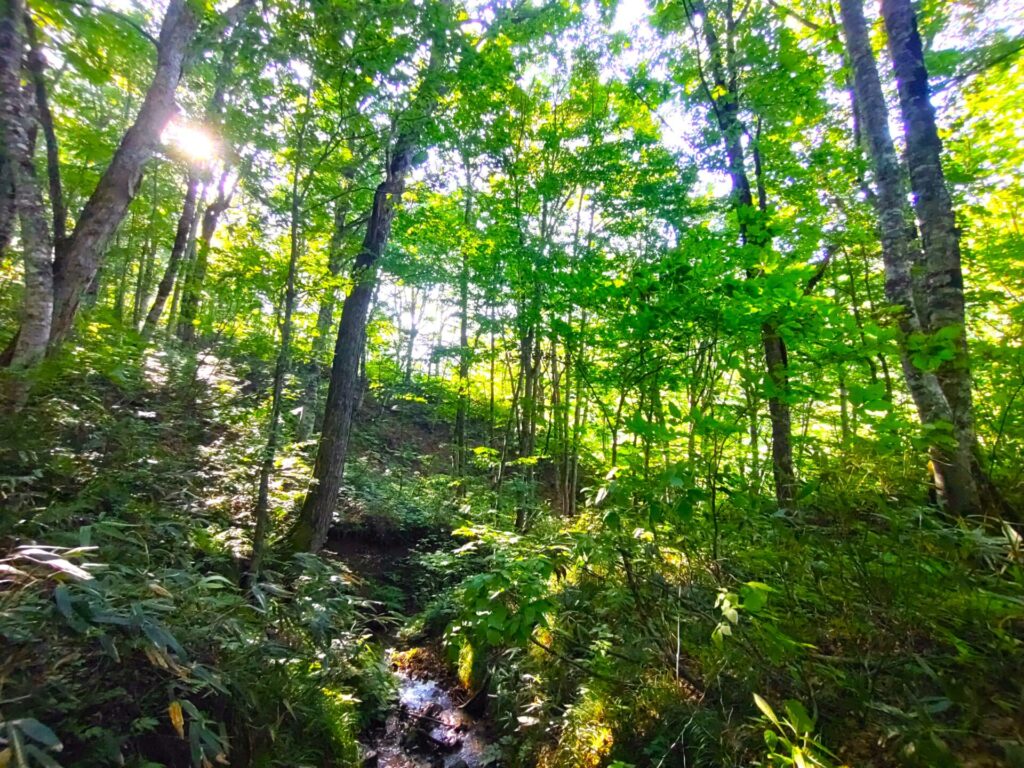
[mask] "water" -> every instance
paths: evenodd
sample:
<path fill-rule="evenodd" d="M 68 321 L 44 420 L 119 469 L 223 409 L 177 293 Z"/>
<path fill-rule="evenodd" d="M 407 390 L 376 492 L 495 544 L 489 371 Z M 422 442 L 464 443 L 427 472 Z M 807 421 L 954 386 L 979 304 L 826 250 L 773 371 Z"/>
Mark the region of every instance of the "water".
<path fill-rule="evenodd" d="M 399 706 L 388 718 L 384 731 L 373 747 L 375 752 L 377 768 L 474 768 L 497 767 L 498 751 L 487 739 L 483 724 L 457 706 L 448 691 L 436 680 L 413 677 L 403 669 L 396 672 L 398 678 Z"/>

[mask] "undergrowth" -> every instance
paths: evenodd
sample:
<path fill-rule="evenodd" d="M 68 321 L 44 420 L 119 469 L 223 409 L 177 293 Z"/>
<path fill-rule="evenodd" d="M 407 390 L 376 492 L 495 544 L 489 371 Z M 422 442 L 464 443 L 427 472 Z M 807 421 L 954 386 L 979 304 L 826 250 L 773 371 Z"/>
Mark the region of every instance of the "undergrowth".
<path fill-rule="evenodd" d="M 51 365 L 65 371 L 57 391 L 47 393 L 45 376 L 40 383 L 40 404 L 4 426 L 2 537 L 6 554 L 0 565 L 0 713 L 7 745 L 2 762 L 50 767 L 55 764 L 88 766 L 356 764 L 358 733 L 387 707 L 394 683 L 366 625 L 375 608 L 358 595 L 351 574 L 338 561 L 305 555 L 271 563 L 251 589 L 243 588 L 250 489 L 258 431 L 243 411 L 251 398 L 226 361 L 143 351 L 128 339 L 88 355 L 79 349 Z"/>

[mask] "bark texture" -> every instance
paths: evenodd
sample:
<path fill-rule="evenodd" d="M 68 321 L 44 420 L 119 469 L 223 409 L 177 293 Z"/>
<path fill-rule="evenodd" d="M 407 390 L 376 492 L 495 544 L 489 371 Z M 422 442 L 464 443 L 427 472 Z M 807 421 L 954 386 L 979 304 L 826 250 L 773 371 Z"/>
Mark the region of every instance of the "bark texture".
<path fill-rule="evenodd" d="M 445 57 L 443 41 L 437 37 L 432 43 L 430 59 L 409 116 L 394 145 L 385 178 L 376 188 L 366 234 L 354 265 L 353 286 L 343 304 L 332 364 L 322 432 L 319 440 L 311 487 L 307 493 L 298 518 L 288 536 L 287 547 L 293 551 L 318 552 L 324 545 L 333 516 L 345 464 L 359 386 L 359 361 L 365 341 L 366 324 L 376 285 L 376 265 L 389 240 L 394 213 L 405 189 L 405 182 L 418 150 L 424 122 L 431 118 L 437 103 L 436 79 Z"/>
<path fill-rule="evenodd" d="M 979 509 L 978 489 L 973 476 L 971 448 L 966 449 L 956 435 L 942 436 L 943 424 L 953 428 L 955 421 L 953 408 L 937 376 L 914 365 L 909 339 L 928 329 L 918 312 L 912 267 L 916 258 L 908 234 L 910 227 L 905 211 L 906 190 L 901 169 L 888 127 L 888 112 L 871 46 L 861 0 L 841 0 L 840 7 L 847 48 L 854 77 L 854 85 L 863 134 L 870 152 L 875 178 L 876 194 L 874 198 L 877 211 L 886 277 L 885 286 L 887 300 L 899 310 L 898 321 L 901 332 L 901 361 L 905 379 L 923 424 L 932 428 L 933 438 L 930 451 L 936 489 L 945 508 L 954 515 L 972 514 Z"/>
<path fill-rule="evenodd" d="M 25 19 L 24 0 L 2 0 L 0 19 L 0 123 L 15 212 L 19 221 L 24 265 L 24 294 L 20 329 L 14 341 L 10 364 L 11 368 L 26 368 L 37 362 L 45 353 L 49 336 L 52 310 L 52 244 L 44 212 L 45 208 L 37 180 L 31 151 L 29 122 L 32 111 L 26 101 L 20 74 L 24 42 L 20 31 Z"/>
<path fill-rule="evenodd" d="M 5 144 L 0 144 L 0 264 L 6 256 L 8 247 L 13 236 L 16 218 L 12 170 Z"/>
<path fill-rule="evenodd" d="M 66 221 L 67 217 L 60 171 L 59 148 L 54 126 L 45 76 L 46 61 L 38 40 L 38 34 L 31 16 L 27 12 L 24 19 L 27 39 L 29 44 L 28 68 L 31 75 L 39 122 L 43 132 L 46 149 L 48 185 L 53 224 L 52 230 L 55 249 L 59 252 L 67 240 Z"/>
<path fill-rule="evenodd" d="M 954 432 L 958 444 L 959 460 L 970 462 L 978 499 L 967 498 L 968 509 L 975 504 L 1008 510 L 982 467 L 974 423 L 971 374 L 966 329 L 965 302 L 959 231 L 941 160 L 942 144 L 938 133 L 921 39 L 914 10 L 909 0 L 884 0 L 882 9 L 896 80 L 907 148 L 906 157 L 923 252 L 923 279 L 920 293 L 924 300 L 923 324 L 928 333 L 943 331 L 950 334 L 954 356 L 938 368 L 937 377 L 952 411 Z"/>
<path fill-rule="evenodd" d="M 123 219 L 128 206 L 137 193 L 144 168 L 159 144 L 162 131 L 176 111 L 175 94 L 189 45 L 197 31 L 198 19 L 188 0 L 169 0 L 159 37 L 156 69 L 142 105 L 134 123 L 125 134 L 112 160 L 79 216 L 75 228 L 55 265 L 54 276 L 54 308 L 50 339 L 51 347 L 59 344 L 70 332 L 83 293 L 93 282 L 110 239 Z"/>

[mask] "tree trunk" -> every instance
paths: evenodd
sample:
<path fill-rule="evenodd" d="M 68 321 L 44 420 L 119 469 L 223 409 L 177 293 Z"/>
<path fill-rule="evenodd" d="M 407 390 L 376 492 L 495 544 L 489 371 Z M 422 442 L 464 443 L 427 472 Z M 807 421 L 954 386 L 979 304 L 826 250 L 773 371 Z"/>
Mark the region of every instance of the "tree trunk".
<path fill-rule="evenodd" d="M 942 165 L 942 145 L 938 133 L 920 36 L 914 11 L 909 0 L 883 0 L 882 9 L 896 79 L 906 144 L 906 157 L 923 250 L 923 276 L 920 294 L 924 331 L 934 334 L 941 331 L 950 332 L 954 358 L 939 365 L 937 377 L 951 409 L 960 460 L 970 462 L 979 498 L 976 503 L 969 488 L 964 512 L 979 511 L 982 493 L 996 504 L 1001 501 L 980 463 L 974 424 L 971 375 L 966 332 L 966 318 L 959 232 Z"/>
<path fill-rule="evenodd" d="M 55 251 L 60 253 L 66 241 L 66 221 L 67 217 L 60 172 L 59 151 L 44 73 L 45 67 L 45 58 L 39 45 L 37 31 L 30 14 L 26 12 L 24 18 L 27 39 L 29 44 L 28 66 L 32 79 L 39 122 L 43 130 L 46 149 L 48 182 L 53 224 L 52 232 Z"/>
<path fill-rule="evenodd" d="M 130 203 L 136 195 L 144 167 L 157 149 L 163 129 L 176 112 L 175 93 L 182 71 L 187 49 L 197 29 L 198 19 L 188 0 L 169 0 L 159 37 L 156 69 L 142 106 L 133 124 L 125 134 L 112 160 L 78 218 L 75 228 L 54 267 L 54 307 L 50 338 L 50 347 L 58 346 L 70 331 L 83 293 L 92 283 L 101 264 L 107 244 L 121 222 Z"/>
<path fill-rule="evenodd" d="M 261 464 L 256 505 L 254 514 L 255 520 L 253 555 L 249 570 L 250 579 L 258 575 L 265 552 L 265 546 L 269 524 L 269 484 L 272 474 L 279 438 L 284 381 L 290 368 L 292 320 L 296 297 L 296 281 L 300 248 L 300 224 L 301 202 L 299 192 L 299 178 L 308 121 L 308 114 L 297 143 L 296 158 L 291 194 L 290 255 L 281 325 L 281 340 L 273 377 L 271 411 L 269 419 L 266 443 Z M 308 96 L 306 109 L 309 110 Z"/>
<path fill-rule="evenodd" d="M 14 196 L 14 208 L 19 218 L 24 265 L 24 291 L 21 326 L 14 341 L 10 364 L 11 368 L 24 368 L 33 365 L 45 354 L 50 331 L 52 307 L 52 245 L 44 211 L 44 204 L 37 180 L 30 145 L 28 124 L 32 111 L 25 102 L 20 76 L 21 62 L 24 44 L 18 29 L 25 17 L 24 0 L 2 0 L 0 20 L 0 125 Z"/>
<path fill-rule="evenodd" d="M 942 425 L 954 425 L 953 410 L 936 375 L 915 367 L 908 344 L 909 336 L 923 332 L 923 325 L 918 315 L 912 274 L 913 256 L 908 240 L 903 177 L 888 127 L 888 113 L 869 39 L 861 0 L 841 0 L 840 7 L 862 126 L 873 162 L 877 192 L 875 197 L 886 277 L 886 298 L 899 312 L 901 360 L 905 378 L 923 424 L 932 427 L 930 453 L 936 488 L 945 509 L 955 516 L 977 512 L 980 505 L 978 491 L 972 472 L 970 451 L 964 451 L 958 441 L 941 440 Z"/>
<path fill-rule="evenodd" d="M 365 335 L 365 329 L 376 278 L 376 264 L 388 240 L 395 207 L 404 189 L 404 178 L 409 158 L 396 154 L 387 179 L 376 188 L 372 211 L 362 249 L 356 260 L 353 287 L 344 301 L 335 348 L 324 418 L 313 474 L 313 484 L 307 494 L 298 519 L 290 535 L 289 547 L 294 551 L 319 552 L 326 540 L 345 463 L 357 392 L 359 358 Z"/>
<path fill-rule="evenodd" d="M 332 366 L 323 426 L 313 472 L 313 479 L 295 524 L 288 537 L 287 547 L 293 551 L 318 552 L 326 541 L 344 468 L 358 393 L 359 375 L 358 365 L 365 339 L 366 324 L 375 291 L 377 263 L 387 244 L 395 211 L 404 191 L 406 177 L 411 170 L 425 121 L 431 118 L 438 100 L 435 79 L 444 60 L 443 40 L 439 29 L 431 46 L 430 58 L 407 122 L 396 139 L 385 179 L 376 188 L 362 248 L 355 261 L 352 288 L 343 305 Z"/>
<path fill-rule="evenodd" d="M 299 426 L 299 438 L 304 441 L 319 430 L 322 421 L 320 403 L 320 383 L 327 365 L 328 341 L 333 324 L 334 311 L 337 300 L 338 289 L 335 283 L 345 263 L 345 238 L 351 226 L 347 219 L 351 203 L 349 197 L 345 196 L 336 203 L 333 228 L 328 257 L 328 270 L 331 282 L 321 299 L 318 311 L 315 335 L 312 345 L 311 356 L 303 401 L 302 415 Z"/>
<path fill-rule="evenodd" d="M 240 172 L 229 191 L 226 186 L 230 171 L 230 165 L 226 156 L 223 161 L 215 200 L 208 204 L 203 214 L 198 244 L 195 248 L 195 257 L 191 268 L 181 286 L 180 311 L 174 332 L 183 343 L 193 345 L 196 335 L 195 328 L 208 266 L 210 245 L 221 215 L 229 206 L 239 179 Z M 236 33 L 243 27 L 233 26 L 232 32 L 226 43 L 217 71 L 213 93 L 205 117 L 207 123 L 218 123 L 223 111 L 225 96 L 239 41 Z M 239 18 L 249 4 L 249 0 L 244 0 L 241 11 L 237 5 L 233 11 Z"/>
<path fill-rule="evenodd" d="M 194 223 L 196 218 L 198 193 L 200 185 L 199 177 L 193 168 L 189 170 L 186 189 L 171 251 L 163 276 L 158 286 L 156 295 L 143 325 L 142 334 L 147 338 L 151 336 L 158 324 L 168 297 L 174 285 L 182 260 L 188 249 L 194 232 Z"/>
<path fill-rule="evenodd" d="M 755 209 L 752 189 L 746 169 L 745 154 L 742 142 L 744 130 L 739 113 L 739 95 L 734 75 L 728 71 L 718 38 L 703 2 L 697 0 L 692 9 L 702 17 L 702 29 L 710 55 L 710 64 L 714 87 L 707 95 L 723 138 L 732 190 L 732 204 L 737 218 L 741 240 L 745 244 L 766 248 L 771 245 L 765 235 L 752 233 L 751 220 L 758 213 L 766 218 L 766 195 L 762 179 L 760 157 L 754 142 L 758 203 Z M 773 322 L 769 321 L 762 326 L 762 343 L 766 371 L 772 390 L 769 397 L 769 413 L 772 430 L 772 452 L 776 502 L 783 508 L 792 506 L 796 484 L 792 454 L 790 409 L 788 394 L 787 358 L 784 343 Z M 762 225 L 756 231 L 765 232 Z M 728 23 L 731 31 L 732 19 Z"/>
<path fill-rule="evenodd" d="M 787 354 L 785 344 L 772 323 L 765 323 L 762 328 L 762 340 L 770 388 L 768 400 L 772 437 L 772 467 L 777 502 L 782 509 L 791 507 L 795 498 L 796 486 L 792 447 L 791 413 L 789 405 L 785 398 L 789 390 Z"/>
<path fill-rule="evenodd" d="M 176 332 L 180 340 L 188 345 L 194 343 L 196 336 L 196 327 L 202 300 L 202 292 L 208 268 L 211 243 L 221 216 L 230 205 L 235 189 L 234 185 L 229 190 L 225 187 L 229 173 L 226 167 L 221 174 L 216 199 L 208 204 L 203 214 L 196 250 L 195 262 L 182 289 L 181 306 Z"/>
<path fill-rule="evenodd" d="M 8 155 L 6 144 L 0 144 L 0 266 L 4 260 L 15 229 L 16 215 L 13 184 L 12 167 Z"/>

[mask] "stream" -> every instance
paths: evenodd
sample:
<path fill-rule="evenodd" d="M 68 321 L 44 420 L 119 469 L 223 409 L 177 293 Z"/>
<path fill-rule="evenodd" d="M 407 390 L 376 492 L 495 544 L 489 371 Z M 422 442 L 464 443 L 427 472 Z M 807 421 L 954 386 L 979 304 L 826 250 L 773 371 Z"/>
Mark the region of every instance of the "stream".
<path fill-rule="evenodd" d="M 384 727 L 371 742 L 371 747 L 362 764 L 369 768 L 497 768 L 500 752 L 487 738 L 484 724 L 456 705 L 449 690 L 441 683 L 410 670 L 398 668 L 395 674 L 398 680 L 398 707 L 388 716 Z"/>

